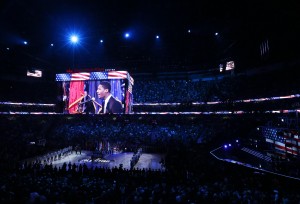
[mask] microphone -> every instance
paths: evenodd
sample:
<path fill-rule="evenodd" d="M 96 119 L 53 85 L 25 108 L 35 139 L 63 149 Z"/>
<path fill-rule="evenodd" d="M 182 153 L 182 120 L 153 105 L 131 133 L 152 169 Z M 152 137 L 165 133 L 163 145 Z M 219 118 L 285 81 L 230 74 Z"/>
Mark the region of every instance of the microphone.
<path fill-rule="evenodd" d="M 83 104 L 87 103 L 91 101 L 95 101 L 95 98 L 93 97 L 90 99 L 79 103 L 80 105 Z"/>

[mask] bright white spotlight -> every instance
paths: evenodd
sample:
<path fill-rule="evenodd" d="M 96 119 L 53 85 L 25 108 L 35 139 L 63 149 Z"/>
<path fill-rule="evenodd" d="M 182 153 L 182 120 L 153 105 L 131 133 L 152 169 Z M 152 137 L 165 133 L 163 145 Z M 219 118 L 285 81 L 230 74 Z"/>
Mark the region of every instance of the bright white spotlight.
<path fill-rule="evenodd" d="M 70 39 L 72 43 L 76 44 L 78 41 L 78 37 L 76 35 L 72 35 Z"/>
<path fill-rule="evenodd" d="M 26 41 L 23 42 L 25 46 L 26 45 L 29 43 Z"/>
<path fill-rule="evenodd" d="M 159 35 L 156 35 L 156 39 L 159 39 Z"/>
<path fill-rule="evenodd" d="M 11 49 L 7 47 L 6 49 L 9 50 Z"/>
<path fill-rule="evenodd" d="M 191 30 L 189 28 L 188 33 L 191 33 Z"/>
<path fill-rule="evenodd" d="M 103 40 L 100 40 L 100 43 L 103 43 Z"/>
<path fill-rule="evenodd" d="M 220 34 L 217 32 L 216 31 L 215 36 L 218 36 Z"/>
<path fill-rule="evenodd" d="M 53 43 L 49 45 L 52 47 L 55 45 Z"/>
<path fill-rule="evenodd" d="M 125 35 L 125 38 L 129 38 L 130 36 L 130 34 L 129 33 L 125 33 L 124 37 Z"/>

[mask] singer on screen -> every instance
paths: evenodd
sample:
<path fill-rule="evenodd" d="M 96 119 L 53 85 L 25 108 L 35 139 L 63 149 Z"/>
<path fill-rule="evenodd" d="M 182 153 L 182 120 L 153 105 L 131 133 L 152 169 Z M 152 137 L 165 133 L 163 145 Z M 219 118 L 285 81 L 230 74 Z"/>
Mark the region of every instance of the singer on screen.
<path fill-rule="evenodd" d="M 104 100 L 104 104 L 103 102 L 101 113 L 122 113 L 122 103 L 117 99 L 112 96 L 111 91 L 111 84 L 107 81 L 102 81 L 98 87 L 97 92 L 97 94 L 99 98 Z"/>

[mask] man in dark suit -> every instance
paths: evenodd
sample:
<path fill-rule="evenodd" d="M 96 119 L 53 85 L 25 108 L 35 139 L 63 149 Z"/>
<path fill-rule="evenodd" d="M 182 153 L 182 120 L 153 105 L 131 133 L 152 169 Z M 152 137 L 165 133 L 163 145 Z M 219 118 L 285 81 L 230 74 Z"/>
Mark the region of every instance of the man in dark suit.
<path fill-rule="evenodd" d="M 103 104 L 101 113 L 122 113 L 122 103 L 111 95 L 111 87 L 110 83 L 106 81 L 102 81 L 98 87 L 97 92 L 99 98 L 104 99 L 104 103 Z"/>

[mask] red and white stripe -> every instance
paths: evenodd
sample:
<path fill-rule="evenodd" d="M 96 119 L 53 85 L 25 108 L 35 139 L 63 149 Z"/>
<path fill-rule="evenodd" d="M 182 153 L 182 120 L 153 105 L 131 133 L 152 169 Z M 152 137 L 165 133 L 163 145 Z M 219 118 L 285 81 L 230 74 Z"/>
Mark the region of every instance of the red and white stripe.
<path fill-rule="evenodd" d="M 134 85 L 134 79 L 130 76 L 129 75 L 129 80 L 132 85 Z"/>
<path fill-rule="evenodd" d="M 294 139 L 286 139 L 286 144 L 289 145 L 297 146 L 298 145 L 298 141 Z"/>
<path fill-rule="evenodd" d="M 286 149 L 287 153 L 295 155 L 298 155 L 298 149 L 295 147 L 286 147 Z"/>
<path fill-rule="evenodd" d="M 128 72 L 126 71 L 109 71 L 108 74 L 108 79 L 127 79 L 127 76 Z"/>
<path fill-rule="evenodd" d="M 281 142 L 277 141 L 275 141 L 275 149 L 276 149 L 280 150 L 285 151 L 285 144 Z"/>
<path fill-rule="evenodd" d="M 86 72 L 82 72 L 80 73 L 73 73 L 71 76 L 71 81 L 76 81 L 89 80 L 90 78 L 90 73 Z"/>
<path fill-rule="evenodd" d="M 132 86 L 129 82 L 128 86 L 128 90 L 132 95 Z"/>

